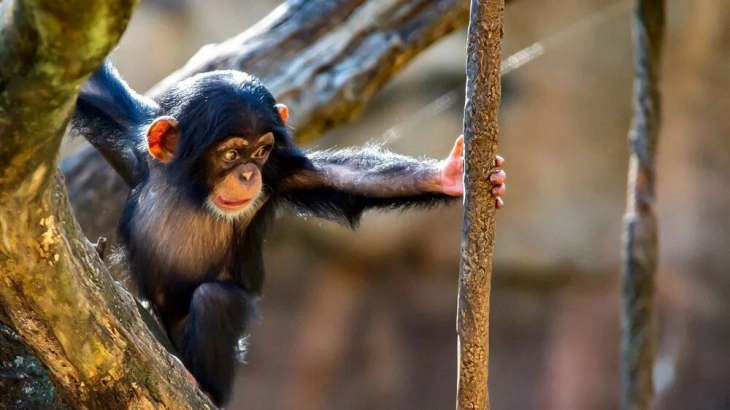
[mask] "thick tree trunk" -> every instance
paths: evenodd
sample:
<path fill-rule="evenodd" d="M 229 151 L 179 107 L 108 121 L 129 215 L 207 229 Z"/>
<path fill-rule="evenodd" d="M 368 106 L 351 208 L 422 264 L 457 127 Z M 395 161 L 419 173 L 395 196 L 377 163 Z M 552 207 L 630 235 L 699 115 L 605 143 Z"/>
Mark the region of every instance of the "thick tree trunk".
<path fill-rule="evenodd" d="M 462 248 L 462 259 L 460 267 L 457 328 L 459 345 L 459 377 L 457 387 L 457 410 L 489 410 L 488 377 L 490 293 L 491 289 L 492 257 L 495 234 L 495 203 L 490 191 L 492 185 L 484 176 L 493 173 L 498 139 L 498 113 L 501 97 L 501 44 L 503 32 L 504 0 L 472 0 L 468 38 L 467 83 L 464 122 L 465 151 L 464 158 L 464 213 Z"/>
<path fill-rule="evenodd" d="M 0 322 L 0 391 L 2 395 L 0 399 L 0 408 L 7 409 L 38 409 L 59 410 L 65 407 L 65 402 L 56 394 L 53 384 L 43 366 L 28 347 L 23 344 L 17 332 Z"/>
<path fill-rule="evenodd" d="M 240 35 L 217 45 L 209 45 L 200 50 L 185 66 L 151 89 L 149 95 L 158 95 L 174 83 L 197 73 L 218 69 L 237 69 L 259 76 L 279 101 L 290 106 L 291 122 L 299 142 L 312 141 L 328 130 L 357 118 L 376 92 L 420 52 L 445 35 L 464 26 L 468 22 L 469 2 L 463 0 L 299 0 L 286 2 L 258 24 Z M 88 238 L 107 236 L 113 242 L 114 230 L 127 194 L 127 186 L 99 154 L 91 146 L 86 146 L 61 163 L 74 211 Z"/>
<path fill-rule="evenodd" d="M 69 0 L 62 3 L 36 0 L 15 1 L 0 3 L 0 13 L 3 17 L 0 29 L 0 158 L 0 281 L 0 318 L 4 324 L 1 350 L 19 354 L 10 363 L 2 361 L 2 372 L 6 374 L 32 351 L 42 364 L 63 403 L 81 408 L 204 408 L 210 403 L 187 379 L 181 366 L 176 366 L 142 323 L 132 298 L 117 289 L 92 246 L 87 242 L 70 213 L 62 177 L 55 167 L 59 145 L 73 108 L 76 95 L 83 81 L 117 43 L 128 21 L 135 4 L 134 0 L 112 0 L 104 2 Z M 27 392 L 18 395 L 2 393 L 0 401 L 5 407 L 25 406 L 41 400 L 49 407 L 60 405 L 49 385 L 44 387 L 42 377 L 33 385 L 45 390 L 46 398 Z M 22 369 L 26 377 L 43 373 L 37 367 Z M 17 345 L 18 339 L 29 350 L 23 351 Z M 13 380 L 6 378 L 2 383 L 6 386 Z M 30 400 L 19 405 L 16 400 Z"/>

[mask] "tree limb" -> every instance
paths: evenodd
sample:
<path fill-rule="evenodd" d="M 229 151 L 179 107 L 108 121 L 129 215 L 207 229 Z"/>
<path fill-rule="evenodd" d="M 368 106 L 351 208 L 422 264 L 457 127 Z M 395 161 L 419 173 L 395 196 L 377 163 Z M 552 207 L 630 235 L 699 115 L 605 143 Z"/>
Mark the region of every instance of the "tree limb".
<path fill-rule="evenodd" d="M 70 212 L 62 178 L 55 165 L 61 139 L 73 109 L 76 95 L 83 81 L 117 43 L 135 5 L 135 0 L 111 0 L 103 2 L 72 0 L 61 2 L 35 0 L 15 1 L 0 3 L 0 63 L 0 163 L 4 164 L 0 176 L 0 295 L 0 318 L 40 360 L 64 402 L 81 408 L 204 408 L 210 403 L 186 378 L 183 371 L 154 339 L 141 320 L 131 297 L 118 293 L 95 250 L 82 235 Z"/>
<path fill-rule="evenodd" d="M 629 138 L 631 149 L 629 172 L 628 202 L 624 222 L 622 254 L 623 259 L 622 274 L 622 331 L 621 354 L 622 395 L 621 406 L 623 410 L 651 410 L 654 392 L 653 371 L 657 339 L 656 320 L 656 278 L 658 245 L 656 216 L 654 211 L 656 155 L 661 117 L 661 103 L 659 87 L 665 20 L 665 0 L 636 0 L 633 27 L 635 75 L 633 104 L 634 116 Z"/>
<path fill-rule="evenodd" d="M 498 113 L 501 97 L 501 45 L 503 30 L 504 0 L 472 0 L 468 34 L 467 81 L 464 123 L 465 150 L 464 157 L 464 215 L 457 315 L 457 327 L 459 346 L 459 377 L 457 385 L 457 410 L 476 410 L 489 409 L 488 378 L 489 338 L 489 322 L 492 261 L 495 233 L 495 202 L 491 194 L 491 183 L 484 177 L 494 171 L 498 134 Z"/>
<path fill-rule="evenodd" d="M 242 34 L 220 44 L 205 46 L 182 68 L 152 88 L 148 94 L 152 96 L 159 95 L 176 82 L 198 73 L 219 69 L 233 69 L 246 71 L 260 77 L 280 102 L 297 109 L 292 110 L 290 120 L 296 129 L 296 137 L 299 142 L 310 142 L 327 130 L 357 118 L 376 91 L 418 53 L 443 36 L 465 25 L 468 18 L 468 2 L 460 0 L 298 0 L 284 3 L 258 24 Z"/>
<path fill-rule="evenodd" d="M 0 408 L 9 409 L 31 408 L 36 409 L 60 410 L 67 407 L 63 401 L 56 395 L 51 380 L 42 365 L 35 356 L 22 342 L 17 332 L 0 322 L 0 391 L 4 392 L 0 400 Z"/>
<path fill-rule="evenodd" d="M 218 69 L 234 69 L 249 72 L 261 78 L 277 99 L 290 107 L 292 125 L 299 143 L 313 141 L 325 132 L 358 117 L 377 91 L 419 53 L 445 35 L 463 27 L 468 21 L 469 3 L 465 0 L 292 0 L 279 7 L 258 24 L 238 36 L 219 44 L 205 46 L 182 68 L 152 88 L 148 94 L 155 97 L 176 82 L 197 73 Z M 62 163 L 73 208 L 88 237 L 109 236 L 119 217 L 127 191 L 127 186 L 96 150 L 87 145 Z"/>

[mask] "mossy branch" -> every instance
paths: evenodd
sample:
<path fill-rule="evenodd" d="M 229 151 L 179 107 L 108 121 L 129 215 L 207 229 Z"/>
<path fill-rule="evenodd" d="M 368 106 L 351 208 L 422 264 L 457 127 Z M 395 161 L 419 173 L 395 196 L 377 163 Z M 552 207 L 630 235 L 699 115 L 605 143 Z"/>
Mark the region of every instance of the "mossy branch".
<path fill-rule="evenodd" d="M 83 236 L 71 213 L 62 177 L 56 166 L 59 145 L 73 109 L 76 95 L 83 82 L 117 43 L 136 4 L 134 0 L 111 0 L 103 2 L 84 0 L 50 1 L 17 0 L 0 3 L 0 165 L 0 278 L 0 319 L 39 360 L 50 378 L 61 401 L 71 407 L 116 409 L 141 408 L 205 408 L 210 403 L 186 377 L 184 372 L 154 339 L 140 318 L 133 299 L 118 292 L 96 251 Z M 49 399 L 45 403 L 51 408 L 55 403 Z"/>

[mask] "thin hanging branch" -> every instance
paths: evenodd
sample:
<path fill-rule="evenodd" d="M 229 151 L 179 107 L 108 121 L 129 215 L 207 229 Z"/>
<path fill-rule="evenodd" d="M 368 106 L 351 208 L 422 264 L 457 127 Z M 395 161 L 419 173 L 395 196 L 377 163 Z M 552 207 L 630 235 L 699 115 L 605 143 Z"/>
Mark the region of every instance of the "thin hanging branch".
<path fill-rule="evenodd" d="M 655 168 L 661 109 L 659 85 L 665 18 L 665 0 L 637 0 L 633 22 L 633 38 L 635 50 L 635 72 L 633 105 L 634 117 L 629 136 L 631 151 L 628 184 L 628 204 L 624 219 L 622 289 L 623 297 L 621 363 L 622 387 L 622 410 L 650 410 L 654 393 L 652 376 L 656 342 L 655 301 L 657 258 L 657 223 L 654 211 L 655 193 Z"/>
<path fill-rule="evenodd" d="M 503 33 L 504 0 L 472 0 L 468 37 L 468 46 L 466 100 L 464 114 L 465 160 L 464 183 L 465 187 L 464 200 L 465 209 L 463 226 L 462 259 L 460 268 L 457 327 L 459 346 L 459 377 L 457 387 L 457 409 L 489 409 L 488 378 L 490 293 L 495 223 L 495 204 L 490 194 L 491 185 L 484 176 L 493 172 L 498 139 L 498 112 L 501 96 L 501 41 Z"/>

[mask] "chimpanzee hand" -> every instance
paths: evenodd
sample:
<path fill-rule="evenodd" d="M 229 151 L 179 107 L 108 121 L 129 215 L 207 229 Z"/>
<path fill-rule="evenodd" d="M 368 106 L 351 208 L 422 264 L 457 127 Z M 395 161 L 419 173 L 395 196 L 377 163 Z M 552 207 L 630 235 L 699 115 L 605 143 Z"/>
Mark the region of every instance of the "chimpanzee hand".
<path fill-rule="evenodd" d="M 463 195 L 464 189 L 463 183 L 464 163 L 463 153 L 464 145 L 464 140 L 463 135 L 458 137 L 454 146 L 448 158 L 442 161 L 440 167 L 440 184 L 441 188 L 445 194 L 453 196 L 459 196 Z M 496 199 L 496 208 L 500 209 L 505 205 L 501 197 L 505 193 L 506 187 L 506 173 L 502 170 L 497 170 L 488 177 L 493 186 L 491 192 Z M 497 167 L 501 167 L 505 161 L 500 156 L 496 156 L 495 163 Z"/>

